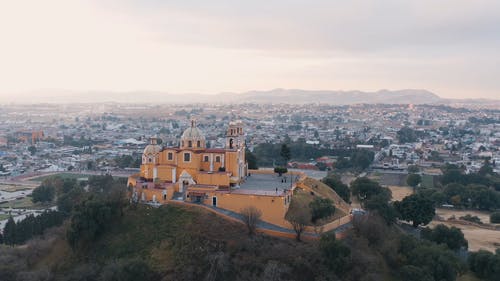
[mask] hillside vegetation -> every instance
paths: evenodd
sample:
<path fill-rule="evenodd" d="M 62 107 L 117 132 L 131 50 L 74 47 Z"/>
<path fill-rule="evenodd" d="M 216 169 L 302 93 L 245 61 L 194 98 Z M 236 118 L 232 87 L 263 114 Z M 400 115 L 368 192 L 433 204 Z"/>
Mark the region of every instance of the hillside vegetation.
<path fill-rule="evenodd" d="M 495 280 L 500 270 L 500 251 L 495 254 L 481 251 L 471 254 L 468 264 L 458 256 L 457 248 L 467 245 L 460 230 L 440 227 L 439 232 L 429 231 L 422 239 L 402 233 L 399 227 L 376 213 L 384 214 L 381 204 L 367 215 L 355 217 L 352 229 L 347 231 L 344 239 L 339 242 L 332 233 L 324 233 L 319 240 L 298 242 L 292 239 L 280 238 L 258 234 L 250 235 L 243 224 L 226 220 L 207 210 L 191 205 L 170 204 L 155 208 L 145 205 L 129 204 L 124 195 L 123 184 L 109 176 L 89 178 L 89 192 L 69 181 L 60 185 L 56 192 L 59 211 L 68 216 L 61 226 L 43 230 L 42 236 L 32 233 L 34 238 L 25 242 L 15 238 L 13 246 L 0 245 L 0 281 L 35 280 L 75 281 L 86 280 L 319 280 L 371 281 L 380 280 L 403 280 L 407 281 L 436 280 L 454 281 L 469 270 L 485 280 Z M 374 190 L 385 194 L 385 189 L 369 184 L 363 188 L 354 189 L 371 203 L 375 202 Z M 28 223 L 12 223 L 13 234 L 18 236 Z M 324 207 L 322 200 L 317 207 Z"/>

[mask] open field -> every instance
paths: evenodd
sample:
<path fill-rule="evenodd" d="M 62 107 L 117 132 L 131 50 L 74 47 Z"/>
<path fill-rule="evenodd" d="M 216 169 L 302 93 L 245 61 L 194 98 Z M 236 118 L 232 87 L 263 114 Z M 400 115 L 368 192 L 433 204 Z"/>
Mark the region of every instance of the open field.
<path fill-rule="evenodd" d="M 31 201 L 31 197 L 26 196 L 28 197 L 24 197 L 21 199 L 17 199 L 7 202 L 0 204 L 0 208 L 5 208 L 22 209 L 44 209 L 48 207 L 47 205 L 39 204 L 41 203 L 36 203 L 36 204 Z"/>
<path fill-rule="evenodd" d="M 54 176 L 58 176 L 62 178 L 68 179 L 72 179 L 87 178 L 94 175 L 88 174 L 78 174 L 62 172 L 63 173 L 57 173 L 46 175 L 34 177 L 30 178 L 29 181 L 36 182 L 41 182 L 46 179 Z"/>
<path fill-rule="evenodd" d="M 436 209 L 436 214 L 446 220 L 453 216 L 457 219 L 462 216 L 469 214 L 472 216 L 476 216 L 480 218 L 481 222 L 486 223 L 490 223 L 490 214 L 489 212 L 485 212 L 472 210 L 463 210 L 445 209 L 440 208 Z"/>
<path fill-rule="evenodd" d="M 461 229 L 465 237 L 468 241 L 470 251 L 476 251 L 480 249 L 484 249 L 493 252 L 500 247 L 500 231 L 490 230 L 468 225 L 454 224 L 450 222 L 442 222 L 433 220 L 429 225 L 429 226 L 433 227 L 439 224 L 444 224 L 449 227 L 453 226 Z"/>
<path fill-rule="evenodd" d="M 392 197 L 391 201 L 400 201 L 405 197 L 410 195 L 413 194 L 413 188 L 406 186 L 388 186 L 392 193 Z"/>
<path fill-rule="evenodd" d="M 12 184 L 8 184 L 0 183 L 0 189 L 1 191 L 10 192 L 22 191 L 26 190 L 30 190 L 36 187 L 36 185 L 31 186 L 25 185 Z"/>
<path fill-rule="evenodd" d="M 434 226 L 441 223 L 449 226 L 453 226 L 461 229 L 469 243 L 469 250 L 476 251 L 482 248 L 494 252 L 496 248 L 500 248 L 500 231 L 481 228 L 473 225 L 465 225 L 454 223 L 451 221 L 440 222 L 442 221 L 433 220 L 429 226 Z M 468 214 L 479 217 L 483 223 L 489 223 L 489 212 L 484 212 L 472 210 L 460 210 L 436 208 L 436 214 L 445 220 L 450 219 L 453 215 L 457 219 Z"/>

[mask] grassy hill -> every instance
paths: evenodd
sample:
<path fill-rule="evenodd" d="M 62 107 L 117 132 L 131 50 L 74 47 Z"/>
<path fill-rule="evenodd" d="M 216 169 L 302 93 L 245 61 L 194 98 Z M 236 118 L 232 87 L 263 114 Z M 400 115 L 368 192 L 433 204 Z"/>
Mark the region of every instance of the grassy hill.
<path fill-rule="evenodd" d="M 250 237 L 242 224 L 228 221 L 212 213 L 195 207 L 171 205 L 155 208 L 140 205 L 135 208 L 128 208 L 120 219 L 112 223 L 107 231 L 84 249 L 73 251 L 65 240 L 65 229 L 67 225 L 48 233 L 45 238 L 32 241 L 25 246 L 15 248 L 5 247 L 1 249 L 17 257 L 24 256 L 29 262 L 16 266 L 9 266 L 14 272 L 37 277 L 32 280 L 46 280 L 43 276 L 49 271 L 52 280 L 130 280 L 135 279 L 150 280 L 283 280 L 313 280 L 321 273 L 316 266 L 319 260 L 317 242 L 298 243 L 291 239 L 283 239 L 261 235 Z M 0 265 L 0 280 L 10 280 L 5 273 Z M 269 274 L 281 279 L 267 279 Z M 115 279 L 109 276 L 122 276 Z"/>
<path fill-rule="evenodd" d="M 173 204 L 155 208 L 140 205 L 127 207 L 122 216 L 113 220 L 97 238 L 83 247 L 73 250 L 65 239 L 69 224 L 46 231 L 43 237 L 36 238 L 25 245 L 14 247 L 0 245 L 0 280 L 57 280 L 72 281 L 89 280 L 253 280 L 358 280 L 362 281 L 377 280 L 408 280 L 399 278 L 399 271 L 408 274 L 430 272 L 436 263 L 431 258 L 445 258 L 440 256 L 445 248 L 428 243 L 422 243 L 402 235 L 397 229 L 387 226 L 382 219 L 372 216 L 355 223 L 355 227 L 343 241 L 336 241 L 329 238 L 319 241 L 298 242 L 292 239 L 279 238 L 263 235 L 249 236 L 243 225 L 223 219 L 215 214 L 194 206 L 182 206 Z M 419 245 L 423 247 L 415 256 L 406 253 Z M 408 268 L 407 262 L 416 266 Z"/>

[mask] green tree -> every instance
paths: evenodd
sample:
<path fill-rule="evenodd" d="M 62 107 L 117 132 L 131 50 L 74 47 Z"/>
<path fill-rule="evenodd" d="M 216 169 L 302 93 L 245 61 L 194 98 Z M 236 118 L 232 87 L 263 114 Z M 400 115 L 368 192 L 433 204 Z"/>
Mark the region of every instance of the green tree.
<path fill-rule="evenodd" d="M 254 153 L 253 154 L 250 150 L 246 149 L 245 152 L 245 159 L 247 160 L 248 164 L 248 168 L 250 169 L 254 169 L 254 170 L 258 169 L 258 166 L 257 159 Z"/>
<path fill-rule="evenodd" d="M 318 220 L 325 218 L 327 218 L 333 215 L 335 211 L 335 207 L 331 199 L 325 198 L 315 197 L 314 200 L 309 203 L 309 207 L 311 210 L 311 220 L 314 224 Z"/>
<path fill-rule="evenodd" d="M 419 170 L 418 166 L 414 165 L 410 165 L 409 167 L 408 165 L 408 172 L 412 174 L 420 172 L 419 171 Z"/>
<path fill-rule="evenodd" d="M 92 242 L 108 227 L 115 215 L 115 211 L 105 201 L 91 198 L 75 208 L 75 212 L 72 217 L 70 227 L 67 232 L 67 238 L 69 243 L 73 249 L 81 248 Z"/>
<path fill-rule="evenodd" d="M 455 227 L 448 228 L 445 224 L 438 224 L 434 229 L 426 228 L 422 229 L 421 233 L 421 237 L 427 240 L 432 241 L 438 244 L 445 244 L 450 249 L 456 251 L 463 247 L 466 248 L 468 247 L 468 242 L 465 238 L 461 230 Z"/>
<path fill-rule="evenodd" d="M 490 175 L 494 174 L 493 169 L 488 159 L 486 159 L 483 165 L 478 172 L 479 175 L 483 176 Z"/>
<path fill-rule="evenodd" d="M 421 176 L 417 174 L 409 174 L 406 181 L 408 185 L 414 188 L 420 184 L 422 179 L 421 180 Z"/>
<path fill-rule="evenodd" d="M 400 280 L 409 281 L 433 281 L 435 280 L 432 275 L 429 274 L 426 270 L 416 266 L 410 265 L 405 265 L 399 270 Z"/>
<path fill-rule="evenodd" d="M 16 223 L 12 217 L 9 217 L 9 218 L 4 228 L 3 232 L 4 240 L 5 244 L 10 245 L 14 245 L 16 242 Z"/>
<path fill-rule="evenodd" d="M 329 174 L 328 176 L 322 179 L 323 184 L 324 183 L 334 190 L 344 201 L 349 203 L 350 201 L 350 190 L 348 186 L 342 182 L 339 176 L 333 174 Z"/>
<path fill-rule="evenodd" d="M 490 217 L 490 223 L 500 223 L 500 212 L 495 212 L 491 214 Z"/>
<path fill-rule="evenodd" d="M 470 253 L 468 258 L 468 262 L 470 270 L 475 273 L 476 276 L 483 279 L 491 281 L 497 281 L 500 274 L 500 250 L 497 249 L 496 253 L 494 254 L 488 251 L 482 250 L 475 252 Z"/>
<path fill-rule="evenodd" d="M 439 245 L 423 240 L 419 240 L 405 234 L 400 240 L 400 246 L 398 251 L 400 258 L 405 260 L 406 265 L 414 266 L 423 270 L 424 272 L 433 277 L 433 280 L 455 281 L 457 275 L 465 271 L 466 267 L 453 252 L 443 245 Z M 422 280 L 425 280 L 429 277 L 426 277 Z"/>
<path fill-rule="evenodd" d="M 388 225 L 394 223 L 399 215 L 395 208 L 390 204 L 389 204 L 387 196 L 382 193 L 381 194 L 375 195 L 371 197 L 364 202 L 364 207 L 368 210 L 376 212 L 379 216 L 383 218 Z"/>
<path fill-rule="evenodd" d="M 32 156 L 36 153 L 37 150 L 35 146 L 30 146 L 29 145 L 28 150 Z"/>
<path fill-rule="evenodd" d="M 287 171 L 289 170 L 285 167 L 275 167 L 274 170 L 274 172 L 279 174 L 280 177 L 285 173 L 289 172 Z"/>
<path fill-rule="evenodd" d="M 55 190 L 53 186 L 48 186 L 43 184 L 33 190 L 32 195 L 32 200 L 34 203 L 39 202 L 45 203 L 47 202 L 51 202 L 54 198 L 55 194 Z"/>
<path fill-rule="evenodd" d="M 79 186 L 72 189 L 67 192 L 60 195 L 57 199 L 57 206 L 59 211 L 69 215 L 72 211 L 74 207 L 78 205 L 85 197 L 84 198 L 85 193 L 84 189 Z"/>
<path fill-rule="evenodd" d="M 367 168 L 373 162 L 374 156 L 374 152 L 364 149 L 358 149 L 353 151 L 353 152 L 350 156 L 351 166 L 358 170 L 363 170 Z"/>
<path fill-rule="evenodd" d="M 396 209 L 399 213 L 402 219 L 407 221 L 411 221 L 414 227 L 422 224 L 426 225 L 432 220 L 435 214 L 435 209 L 433 201 L 419 194 L 414 194 L 404 198 L 402 201 L 395 201 L 394 205 Z"/>
<path fill-rule="evenodd" d="M 386 201 L 390 200 L 391 196 L 390 190 L 381 186 L 376 182 L 366 177 L 361 177 L 354 180 L 351 184 L 351 188 L 352 194 L 358 197 L 361 202 L 369 199 L 373 196 L 381 194 L 383 196 L 387 199 Z"/>
<path fill-rule="evenodd" d="M 336 240 L 335 233 L 322 234 L 319 244 L 319 248 L 324 261 L 327 264 L 325 265 L 334 271 L 334 272 L 340 276 L 343 276 L 350 268 L 350 262 L 351 253 L 350 249 L 346 246 L 340 241 Z"/>
<path fill-rule="evenodd" d="M 416 131 L 408 127 L 403 127 L 397 132 L 397 136 L 399 140 L 399 142 L 403 144 L 403 143 L 416 142 L 418 137 Z"/>
<path fill-rule="evenodd" d="M 284 163 L 285 168 L 288 162 L 291 158 L 291 153 L 290 149 L 286 143 L 283 143 L 281 146 L 280 155 L 284 162 Z"/>

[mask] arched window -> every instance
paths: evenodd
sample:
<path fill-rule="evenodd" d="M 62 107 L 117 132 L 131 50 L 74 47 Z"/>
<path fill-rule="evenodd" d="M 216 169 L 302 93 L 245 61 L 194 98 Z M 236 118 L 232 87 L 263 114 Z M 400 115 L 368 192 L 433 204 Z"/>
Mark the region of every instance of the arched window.
<path fill-rule="evenodd" d="M 192 145 L 192 141 L 188 141 L 188 147 L 190 147 L 191 149 Z"/>
<path fill-rule="evenodd" d="M 197 146 L 198 148 L 201 147 L 201 142 L 199 139 L 197 142 Z"/>

